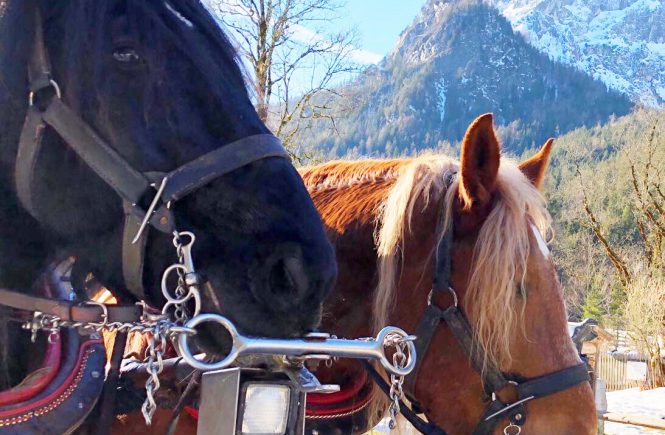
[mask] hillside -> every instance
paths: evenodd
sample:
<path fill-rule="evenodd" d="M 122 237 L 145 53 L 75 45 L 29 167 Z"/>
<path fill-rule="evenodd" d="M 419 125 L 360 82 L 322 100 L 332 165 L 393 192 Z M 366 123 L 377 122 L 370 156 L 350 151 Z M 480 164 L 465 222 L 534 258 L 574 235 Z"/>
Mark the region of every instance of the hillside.
<path fill-rule="evenodd" d="M 515 153 L 541 143 L 548 137 L 558 135 L 582 126 L 592 126 L 606 121 L 611 114 L 623 115 L 631 111 L 631 104 L 625 96 L 607 89 L 605 85 L 570 67 L 554 62 L 527 43 L 496 10 L 477 0 L 440 1 L 431 0 L 423 9 L 412 25 L 404 31 L 394 49 L 381 65 L 371 69 L 345 88 L 346 100 L 341 105 L 352 108 L 346 118 L 337 120 L 335 133 L 323 128 L 309 132 L 306 141 L 315 143 L 318 151 L 329 156 L 358 155 L 397 155 L 460 140 L 470 121 L 483 112 L 494 112 L 497 124 L 501 126 L 505 146 Z"/>
<path fill-rule="evenodd" d="M 600 318 L 613 312 L 617 299 L 621 299 L 619 277 L 598 240 L 590 228 L 589 216 L 585 212 L 583 200 L 586 193 L 591 210 L 599 223 L 603 236 L 634 272 L 644 267 L 643 256 L 645 244 L 639 231 L 644 231 L 651 244 L 653 239 L 648 234 L 653 224 L 646 221 L 640 211 L 639 199 L 635 195 L 631 173 L 631 163 L 635 165 L 638 179 L 642 182 L 648 155 L 651 154 L 649 183 L 663 183 L 661 175 L 665 170 L 665 111 L 639 110 L 632 114 L 619 118 L 613 118 L 605 125 L 578 129 L 556 139 L 544 192 L 555 223 L 555 233 L 553 244 L 554 258 L 557 264 L 571 314 L 578 318 L 595 310 L 594 316 Z M 650 212 L 657 222 L 665 219 L 654 207 Z M 650 194 L 659 195 L 652 185 Z M 656 256 L 665 254 L 656 250 L 652 254 Z"/>

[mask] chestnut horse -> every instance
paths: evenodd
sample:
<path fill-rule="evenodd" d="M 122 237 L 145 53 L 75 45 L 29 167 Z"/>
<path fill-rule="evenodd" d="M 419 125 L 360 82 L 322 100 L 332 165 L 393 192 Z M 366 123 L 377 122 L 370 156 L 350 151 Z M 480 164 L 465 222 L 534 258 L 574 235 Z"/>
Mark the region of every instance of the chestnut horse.
<path fill-rule="evenodd" d="M 432 284 L 432 256 L 448 225 L 454 227 L 450 282 L 472 327 L 474 346 L 482 356 L 482 368 L 497 367 L 512 380 L 530 379 L 577 365 L 581 362 L 568 335 L 566 312 L 554 265 L 542 235 L 550 232 L 550 218 L 540 191 L 552 144 L 549 140 L 536 156 L 518 165 L 500 156 L 500 146 L 493 129 L 491 113 L 472 122 L 463 141 L 460 162 L 441 156 L 425 156 L 407 159 L 340 161 L 303 169 L 301 173 L 328 230 L 328 234 L 337 251 L 339 275 L 335 289 L 326 302 L 322 330 L 346 337 L 369 336 L 377 326 L 392 324 L 413 332 L 426 307 Z M 427 354 L 417 356 L 423 360 L 413 393 L 427 417 L 450 434 L 469 434 L 475 429 L 487 404 L 481 377 L 444 323 L 436 330 Z M 522 434 L 596 434 L 596 418 L 593 395 L 588 382 L 582 382 L 565 390 L 524 404 L 528 417 L 522 427 Z M 321 365 L 316 372 L 322 382 L 345 384 L 361 375 L 359 363 L 342 359 L 329 368 Z M 376 421 L 369 406 L 353 417 L 353 432 L 365 432 Z M 516 393 L 509 387 L 498 394 L 505 403 L 513 403 Z M 383 395 L 374 393 L 375 408 L 385 410 Z M 453 302 L 438 294 L 434 302 L 443 308 Z M 495 432 L 500 433 L 509 423 L 503 417 Z"/>
<path fill-rule="evenodd" d="M 339 161 L 300 170 L 326 226 L 329 237 L 336 248 L 339 271 L 337 284 L 325 303 L 322 330 L 344 337 L 370 336 L 378 325 L 392 324 L 413 332 L 427 305 L 428 294 L 432 286 L 432 255 L 448 224 L 453 224 L 451 285 L 472 325 L 474 342 L 483 357 L 483 366 L 495 365 L 516 380 L 540 376 L 579 364 L 579 358 L 567 333 L 566 312 L 554 266 L 542 235 L 550 231 L 550 218 L 538 189 L 544 178 L 552 143 L 550 139 L 536 156 L 518 165 L 500 156 L 500 147 L 493 129 L 491 115 L 483 115 L 470 126 L 462 145 L 461 161 L 430 155 L 407 159 Z M 427 354 L 417 356 L 423 361 L 414 392 L 429 419 L 450 434 L 470 434 L 487 406 L 481 378 L 447 327 L 439 324 Z M 593 395 L 587 382 L 524 404 L 528 417 L 521 430 L 527 434 L 596 434 L 596 420 Z M 361 390 L 351 401 L 351 422 L 315 419 L 319 433 L 363 433 L 377 421 L 375 410 L 386 411 L 382 393 L 373 393 L 374 406 L 365 406 Z M 321 364 L 315 372 L 322 382 L 347 385 L 364 376 L 360 364 L 351 360 L 339 360 L 330 367 Z M 509 387 L 498 395 L 508 404 L 516 399 Z M 509 423 L 503 418 L 494 433 L 499 433 Z M 453 301 L 435 298 L 435 303 L 444 307 Z"/>

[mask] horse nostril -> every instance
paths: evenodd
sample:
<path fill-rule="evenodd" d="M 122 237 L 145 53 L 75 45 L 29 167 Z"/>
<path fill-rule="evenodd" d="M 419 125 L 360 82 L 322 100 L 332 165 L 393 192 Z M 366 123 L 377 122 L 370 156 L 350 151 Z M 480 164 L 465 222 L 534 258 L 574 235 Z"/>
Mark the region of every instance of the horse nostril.
<path fill-rule="evenodd" d="M 278 293 L 290 293 L 295 294 L 296 298 L 299 299 L 305 296 L 309 285 L 309 280 L 302 263 L 298 258 L 289 256 L 281 259 L 273 266 L 270 277 L 270 285 L 273 292 Z"/>

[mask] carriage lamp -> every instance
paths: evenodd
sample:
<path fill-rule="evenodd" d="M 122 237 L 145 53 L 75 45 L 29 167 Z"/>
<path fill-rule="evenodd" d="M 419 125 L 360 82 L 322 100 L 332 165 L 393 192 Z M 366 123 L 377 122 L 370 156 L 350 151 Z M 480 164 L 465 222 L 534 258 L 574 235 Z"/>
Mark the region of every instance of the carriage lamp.
<path fill-rule="evenodd" d="M 241 430 L 241 434 L 284 434 L 287 426 L 291 391 L 289 387 L 285 385 L 263 384 L 248 384 L 245 388 L 245 394 L 240 396 L 244 398 L 244 411 L 241 416 L 242 425 Z"/>
<path fill-rule="evenodd" d="M 202 377 L 198 427 L 197 435 L 302 435 L 304 431 L 304 418 L 306 395 L 298 390 L 293 382 L 284 374 L 265 370 L 232 368 L 204 373 Z"/>

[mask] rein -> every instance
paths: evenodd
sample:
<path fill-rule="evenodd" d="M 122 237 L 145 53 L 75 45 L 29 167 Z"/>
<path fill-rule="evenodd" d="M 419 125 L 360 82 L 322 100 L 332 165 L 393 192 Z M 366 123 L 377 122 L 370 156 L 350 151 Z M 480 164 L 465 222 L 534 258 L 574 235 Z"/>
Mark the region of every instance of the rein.
<path fill-rule="evenodd" d="M 222 146 L 165 174 L 152 172 L 143 173 L 137 170 L 103 139 L 76 113 L 62 100 L 60 87 L 54 79 L 44 38 L 41 14 L 37 6 L 35 14 L 34 44 L 29 65 L 29 107 L 20 137 L 15 172 L 15 178 L 18 197 L 25 208 L 37 221 L 42 221 L 34 192 L 34 177 L 38 159 L 42 150 L 44 133 L 47 127 L 52 128 L 101 179 L 116 192 L 122 201 L 125 215 L 122 246 L 123 275 L 127 289 L 141 301 L 146 295 L 143 285 L 143 266 L 148 225 L 167 235 L 177 231 L 172 206 L 181 199 L 218 178 L 256 161 L 271 157 L 290 158 L 278 138 L 270 134 L 252 135 Z M 153 198 L 148 208 L 144 209 L 139 203 L 148 196 Z"/>
<path fill-rule="evenodd" d="M 587 368 L 583 363 L 541 376 L 517 382 L 491 364 L 483 370 L 482 359 L 473 343 L 473 330 L 468 320 L 458 305 L 457 294 L 450 284 L 453 234 L 453 227 L 451 223 L 437 244 L 433 264 L 433 275 L 432 288 L 428 296 L 428 305 L 420 320 L 415 332 L 417 339 L 415 343 L 418 356 L 414 370 L 405 380 L 404 387 L 412 403 L 413 410 L 401 403 L 400 410 L 407 420 L 421 433 L 429 435 L 445 435 L 445 431 L 433 423 L 427 422 L 417 415 L 423 409 L 416 399 L 416 382 L 426 354 L 429 349 L 434 335 L 442 323 L 448 327 L 476 371 L 480 373 L 485 391 L 485 401 L 487 406 L 471 435 L 488 435 L 493 433 L 503 417 L 508 417 L 509 423 L 502 432 L 507 435 L 519 435 L 527 418 L 526 402 L 560 392 L 589 380 Z M 373 379 L 384 392 L 391 388 L 371 364 L 363 364 Z M 498 393 L 509 386 L 513 387 L 517 394 L 517 400 L 512 403 L 505 403 L 498 397 Z M 433 301 L 436 294 L 452 296 L 453 303 L 445 309 L 436 305 Z"/>

